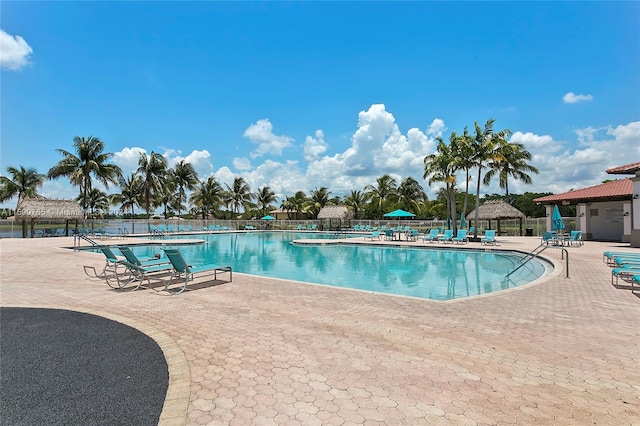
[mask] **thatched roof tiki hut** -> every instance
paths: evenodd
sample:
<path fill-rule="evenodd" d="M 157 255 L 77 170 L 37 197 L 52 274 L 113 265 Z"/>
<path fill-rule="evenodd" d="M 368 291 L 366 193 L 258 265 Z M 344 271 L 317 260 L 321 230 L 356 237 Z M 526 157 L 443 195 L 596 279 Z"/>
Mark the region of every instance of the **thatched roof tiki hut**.
<path fill-rule="evenodd" d="M 489 229 L 493 229 L 491 226 L 491 220 L 497 220 L 497 233 L 500 234 L 500 219 L 519 219 L 519 235 L 522 236 L 522 219 L 527 218 L 524 214 L 516 208 L 501 200 L 492 200 L 486 202 L 479 206 L 478 211 L 478 220 L 489 220 Z M 467 215 L 467 219 L 470 223 L 475 217 L 475 210 Z"/>
<path fill-rule="evenodd" d="M 49 199 L 42 197 L 36 198 L 26 198 L 19 203 L 16 209 L 15 218 L 23 221 L 23 238 L 26 237 L 26 221 L 30 221 L 31 225 L 31 236 L 34 237 L 34 228 L 36 220 L 65 220 L 65 235 L 69 236 L 69 220 L 76 220 L 76 226 L 78 221 L 83 219 L 83 212 L 80 206 L 73 200 L 53 199 Z"/>
<path fill-rule="evenodd" d="M 321 209 L 317 216 L 318 220 L 329 220 L 329 230 L 332 226 L 332 223 L 336 223 L 340 227 L 344 221 L 348 221 L 351 219 L 352 215 L 350 211 L 347 207 L 343 206 L 326 206 Z"/>

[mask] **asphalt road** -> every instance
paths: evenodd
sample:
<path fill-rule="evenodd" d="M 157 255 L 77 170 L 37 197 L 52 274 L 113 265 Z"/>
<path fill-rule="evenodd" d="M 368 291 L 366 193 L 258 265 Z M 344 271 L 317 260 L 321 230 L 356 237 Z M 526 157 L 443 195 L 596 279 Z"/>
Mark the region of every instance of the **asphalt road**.
<path fill-rule="evenodd" d="M 168 368 L 162 351 L 151 338 L 128 326 L 99 316 L 64 310 L 1 307 L 0 312 L 0 425 L 7 425 L 157 425 L 168 387 Z"/>

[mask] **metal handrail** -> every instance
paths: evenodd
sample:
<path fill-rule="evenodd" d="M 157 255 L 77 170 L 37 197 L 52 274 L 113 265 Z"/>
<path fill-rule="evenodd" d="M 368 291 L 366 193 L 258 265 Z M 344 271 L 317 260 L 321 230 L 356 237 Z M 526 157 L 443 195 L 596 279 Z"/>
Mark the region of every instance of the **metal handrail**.
<path fill-rule="evenodd" d="M 527 263 L 531 260 L 536 257 L 550 246 L 544 242 L 527 254 L 527 256 L 516 266 L 517 267 L 505 276 L 508 277 L 515 272 L 521 268 Z M 570 278 L 569 275 L 569 254 L 566 248 L 562 247 L 554 246 L 550 247 L 557 248 L 561 248 L 563 253 L 563 258 L 565 258 L 566 270 L 566 278 Z M 566 259 L 564 255 L 564 254 L 566 254 Z"/>

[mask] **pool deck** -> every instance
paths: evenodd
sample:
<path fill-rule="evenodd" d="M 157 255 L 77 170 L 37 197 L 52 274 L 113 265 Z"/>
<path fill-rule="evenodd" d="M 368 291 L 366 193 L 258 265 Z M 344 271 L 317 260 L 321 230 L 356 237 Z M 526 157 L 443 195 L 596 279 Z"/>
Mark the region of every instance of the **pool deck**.
<path fill-rule="evenodd" d="M 104 255 L 59 248 L 72 245 L 72 238 L 0 239 L 0 306 L 61 308 L 96 314 L 134 326 L 154 338 L 163 350 L 170 368 L 170 386 L 160 423 L 166 425 L 269 425 L 387 425 L 492 424 L 640 425 L 640 292 L 611 285 L 610 268 L 601 261 L 605 250 L 640 252 L 624 244 L 587 241 L 583 247 L 570 247 L 570 279 L 565 279 L 560 250 L 548 250 L 543 253 L 561 269 L 539 283 L 484 296 L 445 302 L 393 296 L 244 275 L 234 271 L 233 283 L 195 281 L 194 290 L 175 296 L 149 290 L 122 292 L 111 290 L 103 281 L 84 275 L 84 264 L 102 268 Z M 540 243 L 539 237 L 501 237 L 499 248 L 529 251 Z M 481 247 L 477 242 L 463 247 Z"/>

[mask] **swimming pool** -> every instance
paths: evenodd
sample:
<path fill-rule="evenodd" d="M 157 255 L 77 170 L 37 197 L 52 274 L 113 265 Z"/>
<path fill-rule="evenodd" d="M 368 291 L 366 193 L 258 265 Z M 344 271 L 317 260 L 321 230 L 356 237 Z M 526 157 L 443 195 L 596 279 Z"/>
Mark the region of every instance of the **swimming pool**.
<path fill-rule="evenodd" d="M 399 295 L 439 300 L 447 300 L 494 292 L 528 283 L 548 273 L 552 269 L 549 265 L 535 259 L 506 279 L 506 274 L 514 269 L 523 257 L 523 253 L 489 250 L 431 248 L 384 246 L 349 244 L 348 238 L 340 245 L 294 245 L 290 243 L 296 239 L 327 238 L 327 234 L 296 232 L 257 232 L 253 233 L 224 233 L 199 235 L 195 238 L 206 240 L 205 244 L 178 247 L 187 261 L 195 265 L 209 263 L 232 266 L 234 272 Z M 156 246 L 133 246 L 133 250 L 138 256 L 151 257 L 162 250 Z M 173 237 L 167 237 L 163 242 L 169 246 Z"/>

